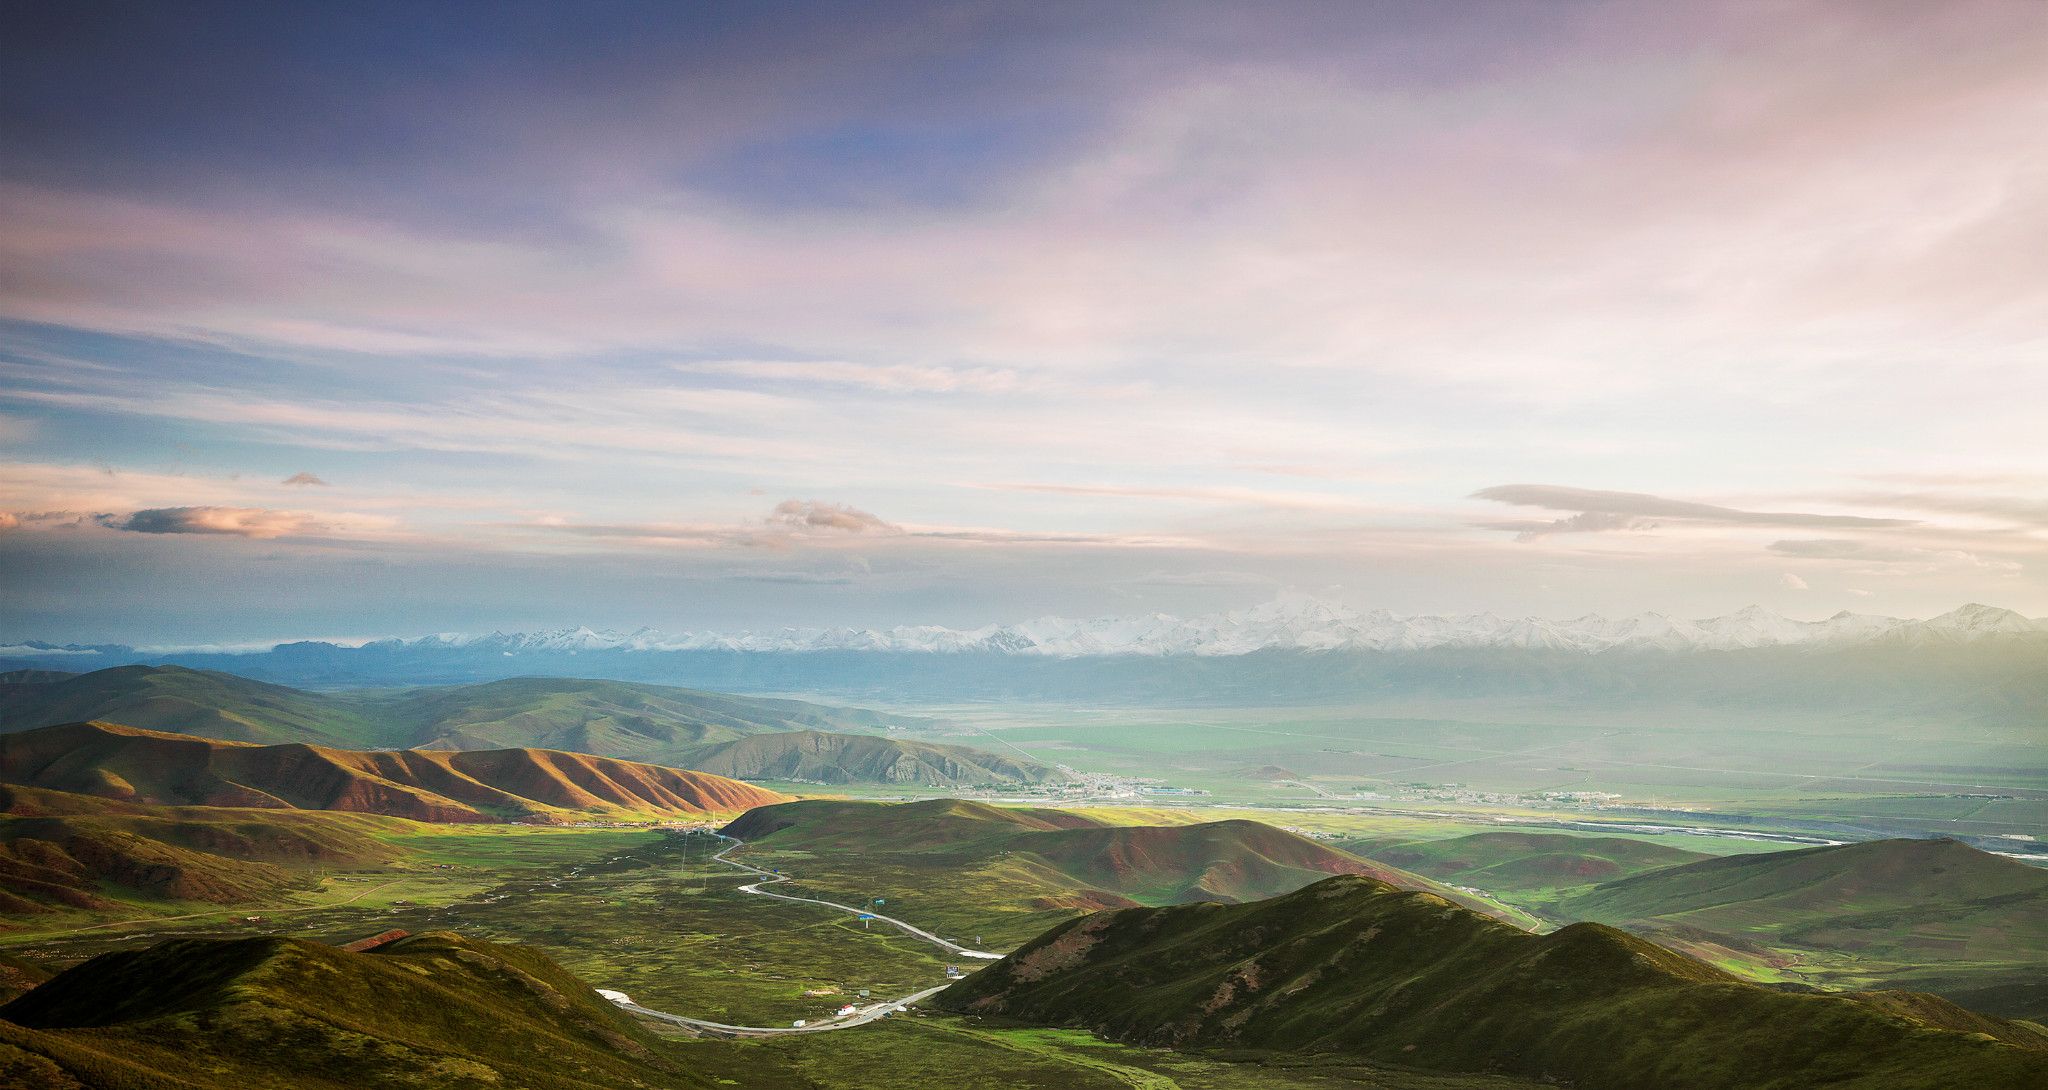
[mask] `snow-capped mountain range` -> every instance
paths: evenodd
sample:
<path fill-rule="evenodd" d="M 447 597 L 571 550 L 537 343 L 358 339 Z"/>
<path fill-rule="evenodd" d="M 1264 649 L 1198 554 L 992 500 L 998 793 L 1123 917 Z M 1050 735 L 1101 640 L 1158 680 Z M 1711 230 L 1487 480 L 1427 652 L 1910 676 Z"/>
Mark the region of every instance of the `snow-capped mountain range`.
<path fill-rule="evenodd" d="M 368 644 L 364 650 L 417 651 L 448 649 L 512 654 L 611 651 L 715 651 L 774 653 L 836 651 L 939 654 L 976 652 L 1067 658 L 1098 656 L 1236 656 L 1264 650 L 1325 651 L 1411 651 L 1442 647 L 1541 649 L 1593 653 L 1632 651 L 1680 653 L 1778 647 L 1823 650 L 1866 644 L 1959 644 L 2000 637 L 2048 636 L 2048 619 L 2032 620 L 2009 610 L 1973 604 L 1924 621 L 1845 613 L 1817 622 L 1794 621 L 1755 606 L 1721 617 L 1691 621 L 1650 613 L 1614 619 L 1591 615 L 1570 620 L 1514 619 L 1490 614 L 1401 616 L 1382 610 L 1360 613 L 1306 596 L 1289 595 L 1249 609 L 1186 619 L 1163 614 L 1078 620 L 1052 617 L 962 631 L 938 626 L 905 626 L 882 630 L 842 628 L 788 629 L 771 633 L 663 633 L 649 628 L 627 633 L 580 628 L 536 633 L 446 634 Z"/>

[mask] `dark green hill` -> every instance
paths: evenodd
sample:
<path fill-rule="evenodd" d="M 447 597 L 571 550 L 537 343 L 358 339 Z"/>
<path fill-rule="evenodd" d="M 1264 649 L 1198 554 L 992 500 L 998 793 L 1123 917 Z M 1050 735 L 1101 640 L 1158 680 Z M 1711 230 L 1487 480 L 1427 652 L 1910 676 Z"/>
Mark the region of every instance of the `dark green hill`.
<path fill-rule="evenodd" d="M 0 735 L 80 721 L 105 721 L 148 730 L 262 744 L 299 742 L 336 748 L 453 751 L 549 749 L 697 770 L 734 769 L 713 774 L 835 783 L 853 782 L 954 784 L 1046 782 L 1063 776 L 1049 767 L 967 747 L 930 745 L 886 736 L 892 730 L 932 727 L 929 720 L 780 699 L 750 698 L 665 686 L 567 678 L 517 678 L 472 685 L 395 691 L 305 692 L 222 673 L 173 667 L 132 666 L 0 685 Z M 775 740 L 781 734 L 803 734 L 803 739 Z"/>
<path fill-rule="evenodd" d="M 2048 872 L 1947 838 L 1926 840 L 1888 840 L 1711 859 L 1613 881 L 1559 902 L 1555 910 L 1570 917 L 1621 924 L 1636 930 L 1678 925 L 1810 948 L 1842 950 L 1911 963 L 1968 960 L 1986 962 L 2048 962 Z"/>
<path fill-rule="evenodd" d="M 1101 912 L 1058 926 L 937 997 L 939 1006 L 1091 1029 L 1112 1039 L 1159 1047 L 1255 1049 L 1350 1053 L 1381 1061 L 1455 1071 L 1493 1071 L 1561 1081 L 1589 1090 L 1712 1090 L 2033 1088 L 2048 1084 L 2048 1052 L 1945 1029 L 1897 1011 L 1837 996 L 1787 994 L 1743 983 L 1712 967 L 1601 924 L 1577 924 L 1548 935 L 1530 935 L 1426 893 L 1408 892 L 1362 876 L 1338 876 L 1274 899 L 1236 905 L 1207 903 Z M 1985 1020 L 2018 1042 L 2041 1043 L 2028 1028 Z"/>
<path fill-rule="evenodd" d="M 1599 884 L 1646 871 L 1710 859 L 1709 855 L 1633 839 L 1499 830 L 1443 840 L 1387 840 L 1340 842 L 1336 846 L 1434 879 L 1490 890 L 1525 890 Z"/>
<path fill-rule="evenodd" d="M 690 769 L 733 778 L 812 782 L 825 784 L 892 783 L 950 786 L 989 784 L 1043 783 L 1068 779 L 1066 774 L 1048 766 L 969 747 L 933 744 L 883 737 L 802 731 L 755 735 L 689 751 L 682 759 Z"/>
<path fill-rule="evenodd" d="M 53 977 L 53 972 L 36 962 L 11 955 L 0 954 L 0 1004 L 7 1003 Z"/>
<path fill-rule="evenodd" d="M 143 950 L 105 954 L 47 981 L 0 1010 L 0 1083 L 25 1086 L 198 1090 L 525 1087 L 535 1090 L 618 1090 L 709 1086 L 664 1056 L 664 1046 L 577 979 L 531 948 L 491 944 L 441 932 L 406 938 L 360 954 L 290 937 L 171 941 Z"/>
<path fill-rule="evenodd" d="M 81 675 L 72 672 L 37 669 L 19 669 L 0 672 L 0 685 L 50 683 L 69 679 Z"/>

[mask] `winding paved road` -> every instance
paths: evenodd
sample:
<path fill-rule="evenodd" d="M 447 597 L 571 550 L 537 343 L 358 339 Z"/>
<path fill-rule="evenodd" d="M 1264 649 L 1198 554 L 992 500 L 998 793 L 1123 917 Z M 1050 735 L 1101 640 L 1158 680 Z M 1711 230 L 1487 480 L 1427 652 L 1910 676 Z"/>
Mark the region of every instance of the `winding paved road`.
<path fill-rule="evenodd" d="M 767 892 L 758 887 L 790 881 L 790 877 L 778 875 L 771 871 L 725 858 L 729 852 L 743 846 L 744 842 L 718 834 L 712 834 L 733 841 L 732 845 L 714 856 L 714 860 L 760 876 L 767 880 L 738 887 L 741 892 L 792 902 L 820 905 L 860 916 L 869 916 L 875 920 L 894 926 L 911 936 L 938 946 L 947 952 L 958 956 L 988 960 L 999 960 L 1003 955 L 970 949 L 939 937 L 904 921 L 868 912 L 859 908 L 829 901 Z"/>
<path fill-rule="evenodd" d="M 695 1028 L 718 1037 L 758 1037 L 831 1031 L 866 1024 L 945 989 L 950 984 L 940 984 L 901 998 L 874 1003 L 847 1016 L 824 1019 L 810 1025 L 782 1027 L 743 1027 L 686 1017 L 643 1007 L 622 996 L 609 1000 L 629 1013 Z M 741 892 L 782 901 L 818 905 L 869 918 L 894 926 L 910 936 L 938 946 L 956 956 L 999 961 L 1003 955 L 966 948 L 901 920 L 866 912 L 862 909 L 830 901 L 767 892 L 759 887 L 788 881 L 792 878 L 725 857 L 728 853 L 744 845 L 744 841 L 714 833 L 732 844 L 712 857 L 716 861 L 765 879 L 738 887 Z"/>
<path fill-rule="evenodd" d="M 642 1007 L 627 1000 L 613 999 L 614 1004 L 631 1013 L 701 1030 L 713 1036 L 728 1037 L 759 1037 L 831 1031 L 865 1024 L 877 1020 L 893 1010 L 899 1010 L 945 989 L 950 984 L 941 984 L 901 998 L 874 1003 L 842 1018 L 833 1018 L 802 1026 L 776 1027 L 753 1027 L 735 1026 L 671 1014 Z"/>

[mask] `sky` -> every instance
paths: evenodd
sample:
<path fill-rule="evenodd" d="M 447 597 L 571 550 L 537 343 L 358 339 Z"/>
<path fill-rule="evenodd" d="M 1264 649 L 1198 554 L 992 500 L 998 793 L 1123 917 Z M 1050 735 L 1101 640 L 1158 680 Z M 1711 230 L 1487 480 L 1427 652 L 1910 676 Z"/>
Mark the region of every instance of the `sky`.
<path fill-rule="evenodd" d="M 937 624 L 1238 608 L 1290 591 L 1400 613 L 1719 615 L 1755 603 L 1801 619 L 1848 611 L 1925 617 L 1973 600 L 2048 616 L 2048 5 L 2033 1 L 1133 3 L 13 4 L 0 21 L 0 639 L 207 643 L 575 626 L 712 630 Z"/>

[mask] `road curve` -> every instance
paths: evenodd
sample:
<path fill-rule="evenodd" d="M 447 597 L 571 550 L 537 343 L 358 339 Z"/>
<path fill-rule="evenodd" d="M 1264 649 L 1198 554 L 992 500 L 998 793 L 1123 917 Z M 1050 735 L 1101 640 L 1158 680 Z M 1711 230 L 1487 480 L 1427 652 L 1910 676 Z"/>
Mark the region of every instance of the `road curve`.
<path fill-rule="evenodd" d="M 698 1029 L 712 1036 L 727 1037 L 762 1037 L 823 1032 L 849 1028 L 877 1020 L 891 1011 L 905 1007 L 945 989 L 949 984 L 941 984 L 904 997 L 872 1004 L 849 1016 L 822 1020 L 814 1024 L 784 1027 L 744 1027 L 685 1017 L 642 1007 L 629 1001 L 613 1000 L 614 1004 L 629 1013 Z"/>
<path fill-rule="evenodd" d="M 731 846 L 714 856 L 714 860 L 760 876 L 767 880 L 738 887 L 741 892 L 785 901 L 818 905 L 835 909 L 859 916 L 864 915 L 893 926 L 911 936 L 938 946 L 947 952 L 962 957 L 986 960 L 1000 960 L 1003 955 L 971 949 L 949 941 L 901 920 L 867 912 L 859 908 L 829 901 L 767 892 L 759 887 L 788 881 L 792 879 L 755 866 L 725 858 L 726 854 L 742 846 L 745 842 L 719 834 L 712 834 L 733 842 Z"/>
<path fill-rule="evenodd" d="M 945 989 L 950 984 L 940 984 L 901 998 L 874 1003 L 848 1016 L 824 1019 L 810 1025 L 782 1027 L 752 1027 L 732 1025 L 687 1017 L 643 1007 L 625 998 L 606 997 L 618 1007 L 632 1014 L 693 1028 L 718 1037 L 760 1037 L 831 1031 L 866 1024 Z M 778 900 L 817 905 L 872 918 L 895 927 L 916 938 L 937 945 L 949 953 L 968 958 L 999 960 L 1003 955 L 969 949 L 902 921 L 834 902 L 767 892 L 758 887 L 792 880 L 756 866 L 725 858 L 726 854 L 744 845 L 743 840 L 713 833 L 732 844 L 712 857 L 718 862 L 760 876 L 765 880 L 738 887 L 742 892 Z"/>

